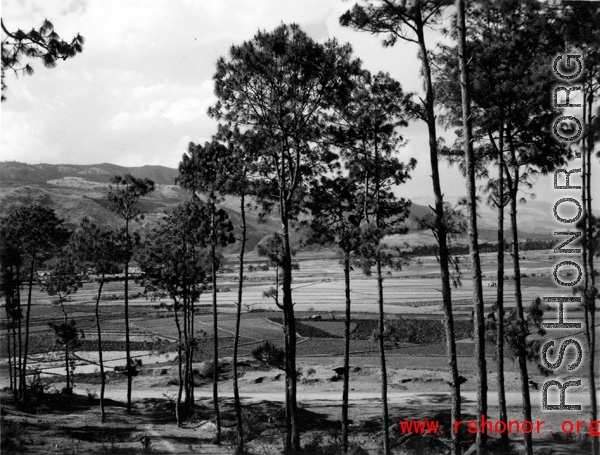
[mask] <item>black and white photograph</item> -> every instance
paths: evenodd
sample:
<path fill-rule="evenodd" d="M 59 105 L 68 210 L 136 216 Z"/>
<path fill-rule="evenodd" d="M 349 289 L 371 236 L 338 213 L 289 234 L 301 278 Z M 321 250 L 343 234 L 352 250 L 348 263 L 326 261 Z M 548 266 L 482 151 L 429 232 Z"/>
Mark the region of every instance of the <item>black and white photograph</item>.
<path fill-rule="evenodd" d="M 0 454 L 495 455 L 600 455 L 600 321 L 600 1 L 578 0 L 1 0 L 0 210 Z"/>

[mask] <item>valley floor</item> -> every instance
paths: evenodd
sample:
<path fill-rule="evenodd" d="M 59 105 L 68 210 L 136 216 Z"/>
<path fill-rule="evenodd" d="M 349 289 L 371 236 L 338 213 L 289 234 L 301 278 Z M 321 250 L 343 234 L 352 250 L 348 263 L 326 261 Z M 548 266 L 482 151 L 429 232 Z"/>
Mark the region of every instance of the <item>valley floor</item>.
<path fill-rule="evenodd" d="M 85 338 L 75 354 L 75 394 L 69 397 L 58 392 L 64 387 L 64 359 L 61 352 L 53 350 L 53 336 L 47 322 L 60 320 L 62 314 L 40 290 L 36 288 L 32 310 L 31 380 L 38 380 L 45 392 L 36 394 L 27 406 L 15 404 L 6 388 L 1 393 L 2 453 L 76 454 L 97 453 L 133 454 L 138 453 L 224 454 L 234 452 L 235 424 L 232 393 L 231 364 L 234 328 L 235 270 L 223 273 L 219 292 L 220 400 L 223 416 L 223 444 L 215 446 L 211 379 L 202 375 L 212 357 L 212 316 L 208 310 L 208 297 L 200 308 L 195 322 L 201 342 L 194 366 L 198 370 L 195 413 L 180 429 L 175 423 L 174 401 L 177 391 L 176 331 L 172 313 L 139 295 L 140 287 L 132 287 L 131 325 L 134 354 L 143 361 L 139 376 L 133 378 L 133 415 L 125 413 L 126 382 L 123 376 L 111 370 L 106 390 L 108 421 L 101 424 L 98 405 L 99 381 L 94 310 L 94 283 L 87 283 L 66 307 L 69 314 L 85 332 Z M 450 399 L 439 290 L 435 258 L 422 258 L 414 268 L 385 275 L 386 313 L 405 330 L 387 345 L 388 383 L 391 426 L 396 453 L 445 453 L 438 443 L 448 436 Z M 335 370 L 342 365 L 344 323 L 342 278 L 336 258 L 306 255 L 300 258 L 301 266 L 294 279 L 298 334 L 298 393 L 305 454 L 338 454 L 341 430 L 341 402 L 342 380 Z M 272 285 L 273 270 L 256 270 L 247 274 L 240 346 L 241 366 L 240 391 L 244 408 L 249 453 L 270 455 L 282 451 L 284 376 L 281 370 L 269 369 L 252 359 L 251 350 L 266 340 L 282 346 L 281 316 L 261 293 Z M 374 281 L 354 271 L 350 388 L 351 437 L 354 453 L 377 453 L 381 428 L 380 371 L 377 345 L 372 339 L 376 314 Z M 533 434 L 537 454 L 586 454 L 588 441 L 585 424 L 579 434 L 562 432 L 566 421 L 588 420 L 589 393 L 583 369 L 572 373 L 562 369 L 553 377 L 542 376 L 533 362 L 529 364 L 534 421 L 545 421 L 541 432 Z M 476 408 L 476 380 L 470 317 L 470 281 L 463 277 L 463 287 L 454 292 L 459 373 L 467 380 L 461 387 L 463 420 L 473 420 Z M 110 370 L 124 363 L 124 330 L 121 282 L 112 282 L 106 290 L 107 299 L 100 304 L 105 366 Z M 526 301 L 551 292 L 551 258 L 539 252 L 525 252 L 524 278 Z M 560 412 L 542 411 L 542 384 L 549 379 L 568 380 L 581 377 L 583 386 L 567 391 L 568 403 L 583 403 L 582 411 Z M 510 420 L 521 420 L 521 396 L 517 365 L 506 355 L 506 386 Z M 398 422 L 402 420 L 438 420 L 445 433 L 433 437 L 402 434 Z M 494 349 L 487 345 L 489 420 L 498 418 Z M 486 313 L 492 308 L 495 293 L 492 254 L 484 259 Z M 552 331 L 545 337 L 559 341 L 570 335 L 583 341 L 582 332 Z M 522 453 L 522 434 L 511 434 L 512 453 Z M 0 386 L 9 386 L 6 358 L 0 362 Z M 583 320 L 582 313 L 568 309 L 568 320 Z M 544 318 L 556 320 L 556 309 L 548 306 Z M 490 453 L 507 453 L 493 449 L 498 434 L 491 437 Z M 465 434 L 465 448 L 469 447 L 474 435 Z M 0 340 L 5 341 L 6 327 L 2 320 Z M 573 359 L 574 351 L 566 350 L 566 360 Z M 600 348 L 600 328 L 596 327 L 596 338 Z M 551 403 L 559 398 L 550 394 Z"/>

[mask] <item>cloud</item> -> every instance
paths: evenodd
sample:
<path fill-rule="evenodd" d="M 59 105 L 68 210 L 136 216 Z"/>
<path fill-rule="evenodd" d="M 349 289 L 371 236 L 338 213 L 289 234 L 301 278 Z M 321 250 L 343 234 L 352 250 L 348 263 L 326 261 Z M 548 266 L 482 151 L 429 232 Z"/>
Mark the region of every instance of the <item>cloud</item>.
<path fill-rule="evenodd" d="M 203 108 L 205 102 L 196 98 L 187 97 L 176 100 L 164 113 L 163 115 L 170 120 L 176 125 L 180 125 L 192 121 L 196 120 L 204 115 Z"/>
<path fill-rule="evenodd" d="M 336 37 L 342 43 L 350 40 L 357 55 L 371 71 L 387 70 L 404 85 L 405 90 L 421 91 L 415 47 L 410 45 L 384 49 L 379 38 L 339 27 L 338 18 L 351 4 L 337 0 L 126 0 L 70 0 L 3 0 L 3 18 L 15 27 L 29 28 L 48 18 L 52 20 L 58 33 L 65 39 L 80 33 L 87 39 L 82 53 L 50 70 L 35 62 L 36 73 L 32 77 L 8 78 L 8 101 L 2 105 L 2 158 L 27 161 L 87 163 L 110 162 L 128 166 L 150 164 L 177 165 L 189 142 L 205 142 L 216 132 L 217 122 L 207 116 L 207 108 L 215 103 L 213 76 L 217 58 L 228 54 L 230 46 L 252 38 L 258 30 L 271 30 L 282 23 L 296 22 L 316 40 Z M 426 140 L 420 140 L 424 129 L 411 127 L 415 134 L 405 133 L 410 142 L 400 156 L 404 161 L 413 156 L 421 159 L 414 178 L 417 187 L 429 173 L 426 156 Z"/>
<path fill-rule="evenodd" d="M 71 0 L 68 6 L 62 10 L 62 14 L 66 15 L 71 14 L 75 14 L 80 15 L 84 14 L 87 10 L 88 5 L 88 1 L 84 0 Z"/>
<path fill-rule="evenodd" d="M 2 139 L 3 155 L 28 160 L 38 156 L 40 160 L 82 163 L 112 161 L 118 164 L 139 165 L 158 160 L 167 165 L 175 165 L 190 140 L 197 142 L 210 138 L 216 131 L 216 121 L 208 117 L 207 110 L 215 101 L 212 78 L 217 58 L 227 54 L 232 44 L 251 39 L 258 29 L 270 30 L 282 23 L 297 22 L 316 40 L 339 35 L 342 42 L 352 40 L 358 55 L 362 54 L 373 70 L 404 67 L 398 49 L 383 51 L 376 38 L 341 28 L 337 22 L 340 12 L 350 5 L 336 0 L 259 0 L 255 1 L 239 0 L 89 0 L 85 2 L 50 0 L 4 0 L 2 17 L 18 26 L 29 28 L 47 17 L 53 21 L 59 34 L 66 38 L 80 32 L 87 40 L 82 53 L 50 70 L 35 62 L 36 73 L 32 77 L 8 78 L 8 101 L 2 107 L 3 135 Z M 414 78 L 418 80 L 417 70 L 411 68 L 405 75 L 415 73 Z M 186 137 L 186 144 L 181 144 L 181 137 Z"/>

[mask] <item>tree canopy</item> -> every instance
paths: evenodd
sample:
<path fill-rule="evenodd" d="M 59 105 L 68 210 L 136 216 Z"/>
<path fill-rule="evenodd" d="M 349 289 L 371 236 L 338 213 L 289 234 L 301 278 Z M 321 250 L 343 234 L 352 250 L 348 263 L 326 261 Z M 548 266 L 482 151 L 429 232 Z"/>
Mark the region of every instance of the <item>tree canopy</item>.
<path fill-rule="evenodd" d="M 17 75 L 21 74 L 32 75 L 34 70 L 30 63 L 23 60 L 40 59 L 45 68 L 54 68 L 59 60 L 66 60 L 83 51 L 84 37 L 78 34 L 69 41 L 63 40 L 55 30 L 53 24 L 46 18 L 38 29 L 32 28 L 28 33 L 18 28 L 15 32 L 8 30 L 3 20 L 0 20 L 2 31 L 5 35 L 2 39 L 1 51 L 2 73 L 2 101 L 5 101 L 4 92 L 7 88 L 5 82 L 5 70 L 11 70 Z"/>

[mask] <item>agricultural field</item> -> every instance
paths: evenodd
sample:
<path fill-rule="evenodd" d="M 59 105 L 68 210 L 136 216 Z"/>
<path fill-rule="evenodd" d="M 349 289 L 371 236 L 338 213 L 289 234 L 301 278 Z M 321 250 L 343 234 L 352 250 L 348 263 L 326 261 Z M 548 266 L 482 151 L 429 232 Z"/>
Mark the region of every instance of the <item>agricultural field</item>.
<path fill-rule="evenodd" d="M 107 381 L 108 423 L 100 424 L 97 398 L 99 390 L 98 342 L 94 312 L 96 289 L 94 281 L 87 282 L 66 304 L 66 311 L 85 335 L 74 355 L 75 394 L 67 398 L 59 393 L 64 384 L 64 360 L 48 324 L 61 321 L 63 315 L 52 299 L 36 288 L 31 313 L 30 381 L 45 391 L 24 410 L 11 406 L 8 392 L 2 392 L 5 453 L 233 453 L 234 421 L 232 390 L 232 362 L 237 290 L 236 257 L 229 256 L 219 277 L 218 309 L 219 363 L 219 391 L 222 402 L 226 445 L 213 445 L 211 360 L 213 332 L 210 295 L 203 295 L 196 307 L 195 332 L 201 341 L 193 365 L 197 368 L 195 420 L 180 428 L 175 425 L 173 403 L 177 390 L 177 330 L 168 299 L 148 300 L 138 283 L 130 287 L 130 308 L 132 355 L 143 364 L 133 382 L 134 415 L 125 415 L 126 378 L 114 369 L 125 364 L 122 281 L 111 281 L 106 287 L 99 307 L 105 368 L 109 371 Z M 390 410 L 393 420 L 427 418 L 449 419 L 449 390 L 437 262 L 433 256 L 416 258 L 401 271 L 386 271 L 384 286 L 386 323 L 396 327 L 398 335 L 386 341 Z M 342 366 L 344 347 L 344 289 L 341 265 L 333 252 L 298 253 L 299 269 L 294 272 L 293 293 L 297 317 L 298 397 L 302 411 L 303 445 L 334 443 L 328 439 L 340 429 L 341 378 L 335 369 Z M 262 295 L 274 285 L 275 271 L 264 259 L 250 253 L 246 267 L 240 346 L 240 390 L 248 424 L 250 453 L 274 453 L 281 444 L 284 372 L 261 364 L 252 357 L 252 350 L 266 341 L 283 347 L 282 316 L 273 300 Z M 379 350 L 372 333 L 377 329 L 376 280 L 355 269 L 352 273 L 351 369 L 350 386 L 352 442 L 376 452 L 379 427 Z M 465 416 L 472 416 L 475 409 L 476 391 L 474 348 L 472 339 L 470 270 L 465 259 L 461 284 L 453 292 L 459 371 L 466 380 L 461 389 Z M 542 252 L 522 252 L 525 303 L 551 292 L 553 258 Z M 506 355 L 506 384 L 510 415 L 519 419 L 521 398 L 517 363 Z M 557 453 L 574 453 L 569 443 L 585 444 L 583 438 L 563 440 L 549 434 L 535 435 L 536 446 Z M 483 255 L 486 312 L 491 311 L 495 298 L 495 256 Z M 490 416 L 497 416 L 496 376 L 492 345 L 487 347 Z M 541 411 L 541 394 L 533 389 L 534 416 L 560 426 Z M 530 363 L 531 381 L 538 387 L 545 380 L 534 363 Z M 507 276 L 506 307 L 514 307 L 511 276 Z M 2 359 L 1 386 L 8 386 L 7 359 Z M 586 379 L 576 395 L 587 403 Z M 578 334 L 554 331 L 551 336 L 555 339 Z M 547 320 L 556 320 L 556 308 L 547 308 Z M 580 312 L 572 311 L 567 318 L 575 320 L 583 318 Z M 0 336 L 6 338 L 6 320 L 2 320 Z M 574 356 L 573 351 L 566 351 L 567 359 Z"/>

